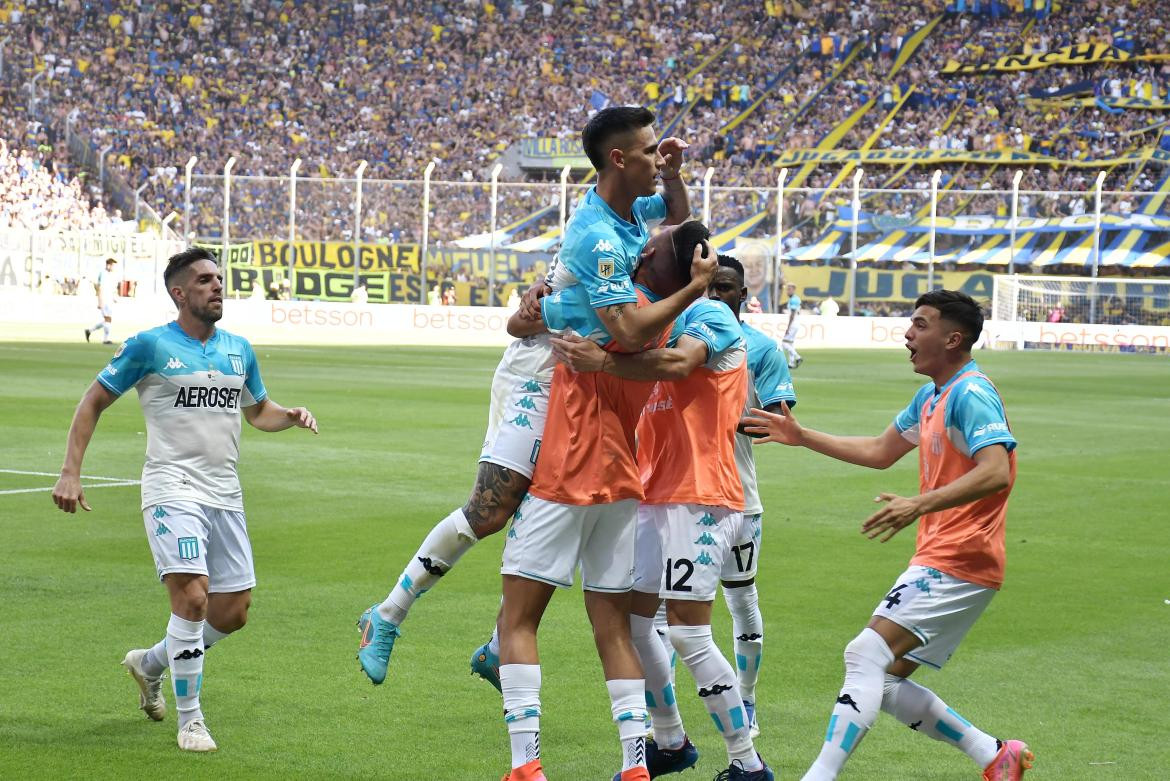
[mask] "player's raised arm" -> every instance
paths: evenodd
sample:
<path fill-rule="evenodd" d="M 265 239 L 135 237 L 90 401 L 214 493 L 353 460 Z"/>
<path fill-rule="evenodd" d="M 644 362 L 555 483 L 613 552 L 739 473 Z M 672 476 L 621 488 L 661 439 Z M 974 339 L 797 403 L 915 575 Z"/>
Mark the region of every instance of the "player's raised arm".
<path fill-rule="evenodd" d="M 759 436 L 753 444 L 776 442 L 789 445 L 804 447 L 842 461 L 877 469 L 886 469 L 916 446 L 905 438 L 892 423 L 880 436 L 868 437 L 838 436 L 802 427 L 785 403 L 784 414 L 771 413 L 754 407 L 750 415 L 743 420 L 744 431 L 750 435 Z"/>
<path fill-rule="evenodd" d="M 78 404 L 68 432 L 66 453 L 60 476 L 52 490 L 54 504 L 64 512 L 75 513 L 78 506 L 87 511 L 92 510 L 85 498 L 80 480 L 81 468 L 85 453 L 102 412 L 119 398 L 96 380 L 90 386 Z"/>
<path fill-rule="evenodd" d="M 681 224 L 690 217 L 690 207 L 688 190 L 681 176 L 681 168 L 683 164 L 683 152 L 689 145 L 684 141 L 676 137 L 667 137 L 658 144 L 658 152 L 664 161 L 659 170 L 659 177 L 663 184 L 662 196 L 666 204 L 667 214 L 663 224 L 670 225 Z"/>

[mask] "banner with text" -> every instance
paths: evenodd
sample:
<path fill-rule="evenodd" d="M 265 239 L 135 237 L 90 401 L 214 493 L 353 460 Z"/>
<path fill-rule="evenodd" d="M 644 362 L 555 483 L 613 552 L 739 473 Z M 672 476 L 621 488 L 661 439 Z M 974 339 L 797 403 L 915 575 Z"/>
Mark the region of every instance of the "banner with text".
<path fill-rule="evenodd" d="M 591 169 L 592 165 L 586 155 L 580 138 L 576 137 L 566 138 L 542 137 L 521 140 L 520 145 L 520 164 L 522 168 L 560 170 L 567 165 L 574 169 L 584 170 Z"/>
<path fill-rule="evenodd" d="M 1169 61 L 1169 53 L 1156 53 L 1137 55 L 1123 49 L 1102 43 L 1088 43 L 1063 47 L 1042 53 L 1005 55 L 989 63 L 974 64 L 948 60 L 940 72 L 944 75 L 964 74 L 963 75 L 1033 70 L 1055 66 L 1071 66 L 1113 62 L 1150 61 Z"/>
<path fill-rule="evenodd" d="M 1165 165 L 1170 163 L 1170 150 L 1148 147 L 1107 158 L 1081 159 L 1067 159 L 1019 150 L 978 151 L 914 149 L 885 149 L 857 150 L 829 149 L 825 150 L 809 149 L 788 150 L 779 154 L 775 163 L 775 167 L 792 167 L 810 163 L 821 164 L 904 165 L 908 163 L 927 165 L 950 163 L 966 163 L 990 165 L 1048 165 L 1095 168 L 1149 161 Z"/>

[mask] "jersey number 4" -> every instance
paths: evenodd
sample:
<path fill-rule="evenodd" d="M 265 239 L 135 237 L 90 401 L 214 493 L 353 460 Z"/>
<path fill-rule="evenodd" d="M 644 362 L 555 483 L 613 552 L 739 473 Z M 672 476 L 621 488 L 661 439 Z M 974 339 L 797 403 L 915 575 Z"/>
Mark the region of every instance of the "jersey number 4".
<path fill-rule="evenodd" d="M 896 605 L 901 603 L 900 593 L 903 589 L 907 588 L 909 584 L 901 584 L 893 589 L 885 598 L 886 604 L 886 609 L 891 609 Z"/>

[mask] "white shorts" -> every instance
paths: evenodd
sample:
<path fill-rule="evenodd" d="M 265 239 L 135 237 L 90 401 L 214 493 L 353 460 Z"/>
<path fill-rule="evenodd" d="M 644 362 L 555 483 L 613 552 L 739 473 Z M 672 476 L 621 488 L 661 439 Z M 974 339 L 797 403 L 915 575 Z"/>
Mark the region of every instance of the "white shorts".
<path fill-rule="evenodd" d="M 547 415 L 550 383 L 542 383 L 531 375 L 516 375 L 501 363 L 493 377 L 488 425 L 479 461 L 500 465 L 517 472 L 531 479 L 539 452 Z"/>
<path fill-rule="evenodd" d="M 913 565 L 896 580 L 896 586 L 879 603 L 873 614 L 891 620 L 916 635 L 924 644 L 905 655 L 908 660 L 939 669 L 947 662 L 970 629 L 996 594 L 996 590 L 961 580 L 932 568 Z"/>
<path fill-rule="evenodd" d="M 586 506 L 567 505 L 544 500 L 529 494 L 522 500 L 506 536 L 501 573 L 541 581 L 560 587 L 572 587 L 574 570 L 580 564 L 582 583 L 584 590 L 621 593 L 632 589 L 633 579 L 637 501 L 633 499 Z"/>
<path fill-rule="evenodd" d="M 699 601 L 710 601 L 714 599 L 732 542 L 741 530 L 743 513 L 729 509 L 693 504 L 665 504 L 661 505 L 640 505 L 638 515 L 634 589 L 646 593 L 657 593 L 664 599 Z"/>
<path fill-rule="evenodd" d="M 732 536 L 731 548 L 722 565 L 721 580 L 728 582 L 738 582 L 754 579 L 757 573 L 762 537 L 762 514 L 745 515 L 741 513 L 739 523 Z"/>
<path fill-rule="evenodd" d="M 798 332 L 798 325 L 795 320 L 790 327 L 789 326 L 782 338 L 782 342 L 794 343 Z"/>
<path fill-rule="evenodd" d="M 98 307 L 103 318 L 112 318 L 112 310 L 113 308 L 111 304 L 106 304 L 108 305 Z"/>
<path fill-rule="evenodd" d="M 209 593 L 226 593 L 247 590 L 256 586 L 251 545 L 243 512 L 219 509 L 190 501 L 174 501 L 148 506 L 143 512 L 145 527 L 159 577 L 172 573 L 189 573 L 206 575 L 209 579 Z"/>

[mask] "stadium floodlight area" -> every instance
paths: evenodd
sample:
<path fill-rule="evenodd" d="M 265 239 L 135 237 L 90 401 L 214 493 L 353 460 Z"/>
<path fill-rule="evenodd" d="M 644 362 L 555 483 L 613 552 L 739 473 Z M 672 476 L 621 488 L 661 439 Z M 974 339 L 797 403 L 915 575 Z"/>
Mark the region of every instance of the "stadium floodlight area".
<path fill-rule="evenodd" d="M 1024 275 L 995 275 L 991 320 L 1010 323 L 1043 323 L 1049 331 L 1084 326 L 1170 326 L 1170 279 L 1118 277 L 1101 278 Z M 1020 349 L 1062 349 L 1066 346 L 1058 339 L 1035 338 L 1027 328 L 1021 327 L 1012 339 L 999 341 L 998 345 Z M 1077 348 L 1092 351 L 1144 351 L 1155 345 L 1127 344 L 1109 337 L 1095 340 L 1087 340 Z"/>

